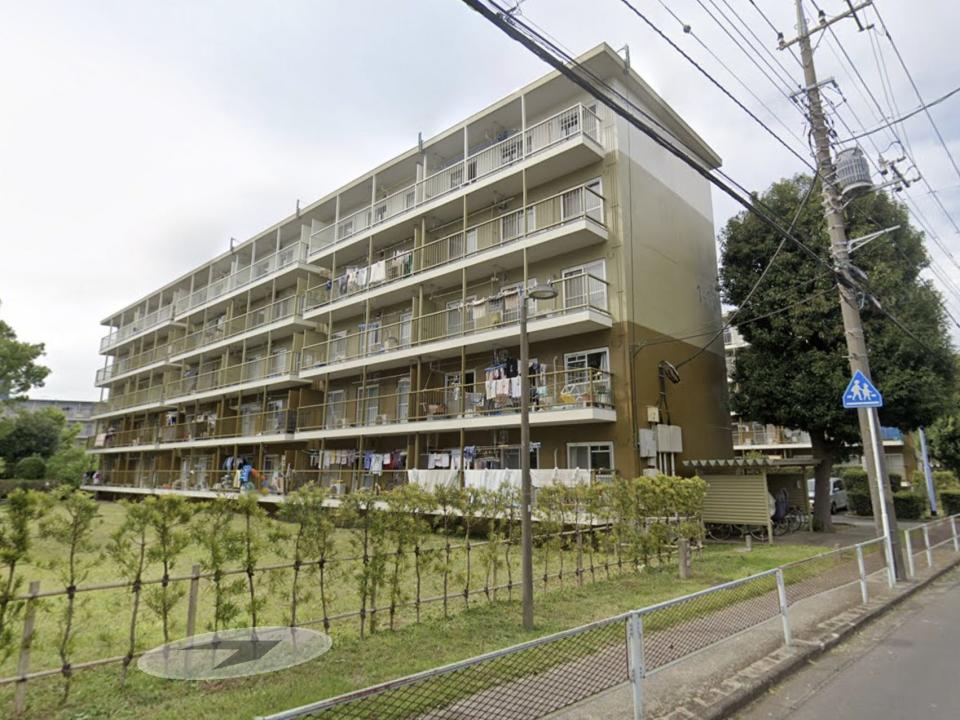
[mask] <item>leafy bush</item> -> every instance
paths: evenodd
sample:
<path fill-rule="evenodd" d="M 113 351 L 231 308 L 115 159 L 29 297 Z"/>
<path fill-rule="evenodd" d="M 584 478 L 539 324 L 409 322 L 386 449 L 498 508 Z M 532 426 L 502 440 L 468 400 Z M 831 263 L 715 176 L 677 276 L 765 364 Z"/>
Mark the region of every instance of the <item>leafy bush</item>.
<path fill-rule="evenodd" d="M 921 519 L 923 515 L 925 505 L 923 497 L 915 493 L 908 491 L 904 491 L 893 494 L 895 514 L 897 518 L 911 520 Z"/>
<path fill-rule="evenodd" d="M 889 480 L 891 484 L 891 487 L 895 493 L 902 490 L 902 475 L 895 473 L 888 473 Z"/>
<path fill-rule="evenodd" d="M 867 516 L 872 515 L 872 501 L 869 491 L 865 489 L 847 490 L 847 496 L 849 511 L 857 515 L 863 515 Z"/>
<path fill-rule="evenodd" d="M 37 455 L 33 455 L 19 460 L 16 464 L 15 471 L 15 475 L 20 478 L 27 480 L 33 480 L 45 478 L 46 470 L 46 464 L 43 458 Z"/>
<path fill-rule="evenodd" d="M 47 476 L 63 483 L 70 483 L 77 487 L 81 484 L 85 472 L 95 469 L 97 460 L 75 444 L 75 438 L 77 426 L 64 430 L 59 448 L 53 456 L 47 460 Z"/>
<path fill-rule="evenodd" d="M 942 505 L 942 515 L 954 515 L 960 513 L 960 490 L 954 489 L 940 491 L 940 498 Z"/>
<path fill-rule="evenodd" d="M 50 484 L 48 480 L 44 479 L 25 480 L 17 478 L 18 479 L 0 479 L 0 500 L 6 497 L 12 492 L 17 489 L 30 490 L 45 490 L 50 489 Z"/>
<path fill-rule="evenodd" d="M 869 494 L 868 483 L 868 477 L 866 471 L 860 467 L 845 468 L 841 473 L 841 477 L 848 492 L 848 498 L 850 492 L 865 492 Z"/>

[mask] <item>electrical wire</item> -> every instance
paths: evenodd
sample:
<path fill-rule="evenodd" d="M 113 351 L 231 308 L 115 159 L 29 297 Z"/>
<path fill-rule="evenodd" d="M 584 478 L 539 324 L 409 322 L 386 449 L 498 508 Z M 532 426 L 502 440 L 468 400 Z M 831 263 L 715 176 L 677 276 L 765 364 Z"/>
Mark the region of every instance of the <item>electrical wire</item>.
<path fill-rule="evenodd" d="M 895 125 L 901 125 L 906 120 L 920 113 L 929 108 L 937 105 L 950 98 L 960 92 L 960 86 L 934 100 L 899 117 L 889 120 L 883 124 L 845 139 L 837 141 L 840 144 L 844 144 L 858 140 L 886 129 Z"/>

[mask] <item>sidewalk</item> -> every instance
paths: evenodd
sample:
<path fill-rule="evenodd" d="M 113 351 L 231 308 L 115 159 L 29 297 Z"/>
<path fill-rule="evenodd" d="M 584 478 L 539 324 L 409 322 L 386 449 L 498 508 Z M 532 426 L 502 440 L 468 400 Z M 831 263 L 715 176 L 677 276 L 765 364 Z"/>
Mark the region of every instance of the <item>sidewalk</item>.
<path fill-rule="evenodd" d="M 852 585 L 796 602 L 790 608 L 790 621 L 795 642 L 791 648 L 784 647 L 781 620 L 779 616 L 738 636 L 647 677 L 644 682 L 645 717 L 675 720 L 718 718 L 753 698 L 778 677 L 839 640 L 851 630 L 886 610 L 892 601 L 907 597 L 926 581 L 960 562 L 960 557 L 950 546 L 936 550 L 934 568 L 918 567 L 918 577 L 889 591 L 883 573 L 874 574 L 869 581 L 870 602 L 863 606 L 858 584 Z M 624 683 L 601 694 L 548 716 L 552 720 L 634 720 L 632 685 Z"/>

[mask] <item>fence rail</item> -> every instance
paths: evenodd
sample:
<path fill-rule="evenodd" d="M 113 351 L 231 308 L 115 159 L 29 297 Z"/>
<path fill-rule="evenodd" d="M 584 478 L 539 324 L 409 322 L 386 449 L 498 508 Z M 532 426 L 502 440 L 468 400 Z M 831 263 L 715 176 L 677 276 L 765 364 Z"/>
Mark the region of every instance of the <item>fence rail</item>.
<path fill-rule="evenodd" d="M 868 578 L 882 572 L 885 580 L 890 577 L 881 538 L 834 550 L 738 580 L 491 653 L 271 715 L 260 720 L 287 720 L 300 717 L 357 719 L 362 718 L 452 720 L 468 718 L 503 720 L 533 720 L 629 680 L 633 690 L 635 717 L 643 718 L 643 678 L 780 617 L 785 645 L 793 644 L 790 609 L 794 604 L 858 583 L 864 604 L 869 600 Z M 933 568 L 932 550 L 952 545 L 954 553 L 960 552 L 956 515 L 905 531 L 909 551 L 912 535 L 925 538 L 910 560 L 925 556 Z"/>

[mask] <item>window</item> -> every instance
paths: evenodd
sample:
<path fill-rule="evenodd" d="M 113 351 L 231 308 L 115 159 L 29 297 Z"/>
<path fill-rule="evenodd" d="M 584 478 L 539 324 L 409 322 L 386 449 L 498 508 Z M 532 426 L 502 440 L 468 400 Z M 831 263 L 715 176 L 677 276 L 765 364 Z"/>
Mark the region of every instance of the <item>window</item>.
<path fill-rule="evenodd" d="M 565 269 L 562 273 L 563 283 L 563 300 L 565 309 L 590 307 L 605 310 L 607 309 L 607 296 L 605 284 L 601 281 L 605 280 L 605 260 L 601 259 L 590 263 Z"/>
<path fill-rule="evenodd" d="M 382 351 L 383 347 L 382 340 L 381 321 L 373 321 L 365 325 L 364 330 L 366 337 L 366 345 L 368 353 L 376 353 Z"/>
<path fill-rule="evenodd" d="M 564 361 L 566 372 L 566 383 L 586 382 L 589 378 L 589 370 L 609 371 L 609 352 L 607 348 L 564 354 Z"/>
<path fill-rule="evenodd" d="M 397 384 L 397 422 L 406 422 L 409 418 L 409 409 L 411 382 L 410 378 L 400 378 Z"/>
<path fill-rule="evenodd" d="M 379 414 L 379 385 L 369 385 L 365 387 L 360 385 L 357 389 L 357 425 L 375 425 Z"/>
<path fill-rule="evenodd" d="M 501 449 L 501 464 L 504 469 L 520 469 L 521 464 L 520 457 L 520 447 L 505 447 Z M 539 469 L 539 447 L 530 446 L 530 465 L 531 469 Z"/>
<path fill-rule="evenodd" d="M 609 442 L 599 443 L 567 443 L 567 462 L 570 469 L 579 468 L 594 471 L 609 471 L 613 469 L 613 443 Z"/>
<path fill-rule="evenodd" d="M 400 314 L 399 344 L 401 348 L 406 348 L 411 346 L 412 342 L 412 311 L 407 311 Z"/>
<path fill-rule="evenodd" d="M 325 427 L 330 428 L 341 427 L 345 416 L 346 393 L 344 389 L 329 391 L 326 396 L 327 404 L 325 414 Z"/>
<path fill-rule="evenodd" d="M 560 117 L 559 122 L 561 131 L 561 135 L 567 137 L 576 133 L 579 129 L 579 108 L 575 108 L 564 112 Z"/>
<path fill-rule="evenodd" d="M 330 361 L 335 362 L 345 360 L 347 352 L 347 331 L 337 331 L 331 336 L 330 347 Z"/>
<path fill-rule="evenodd" d="M 457 372 L 446 373 L 444 378 L 445 398 L 445 402 L 448 413 L 460 413 L 462 409 L 461 404 L 465 392 L 471 392 L 475 383 L 475 372 L 471 370 L 466 372 L 464 378 L 464 382 L 461 382 L 461 374 Z"/>
<path fill-rule="evenodd" d="M 459 187 L 463 184 L 463 165 L 459 164 L 457 167 L 453 168 L 449 171 L 450 189 L 455 189 Z"/>
<path fill-rule="evenodd" d="M 590 218 L 601 224 L 604 223 L 603 202 L 602 181 L 599 177 L 585 184 L 584 195 L 585 214 Z"/>
<path fill-rule="evenodd" d="M 473 303 L 476 299 L 474 295 L 466 298 L 466 303 L 460 300 L 451 301 L 446 304 L 447 314 L 447 330 L 448 336 L 458 335 L 464 332 L 468 332 L 473 329 Z"/>
<path fill-rule="evenodd" d="M 520 212 L 512 212 L 500 218 L 501 230 L 501 241 L 505 241 L 514 239 L 522 235 L 521 216 Z"/>
<path fill-rule="evenodd" d="M 449 257 L 451 260 L 461 258 L 477 251 L 477 230 L 474 228 L 466 231 L 466 233 L 459 233 L 453 236 L 449 240 Z"/>

